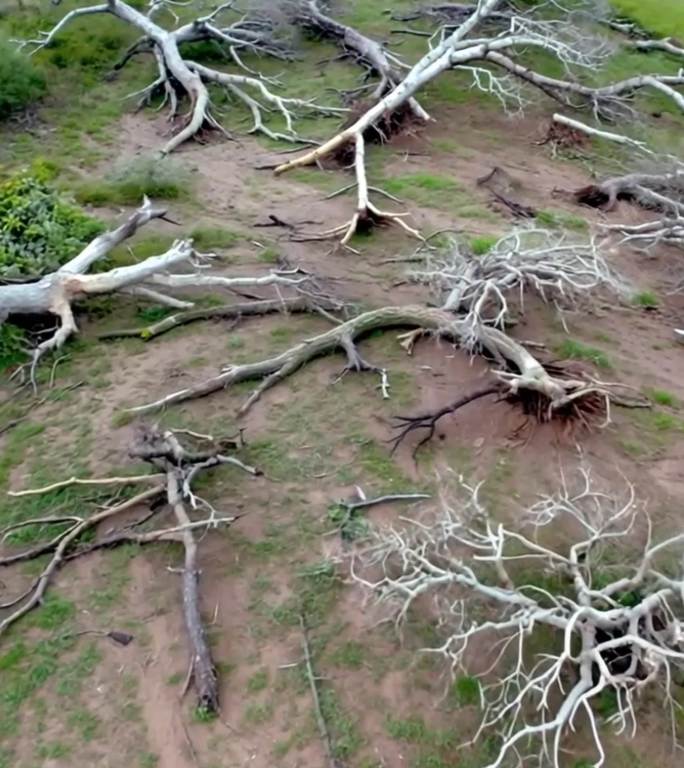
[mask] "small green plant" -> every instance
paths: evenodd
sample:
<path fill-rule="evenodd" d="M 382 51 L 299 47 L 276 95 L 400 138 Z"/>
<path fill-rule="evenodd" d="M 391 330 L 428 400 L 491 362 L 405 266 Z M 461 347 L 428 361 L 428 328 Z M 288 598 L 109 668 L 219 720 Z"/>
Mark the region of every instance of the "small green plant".
<path fill-rule="evenodd" d="M 138 764 L 139 768 L 154 768 L 159 764 L 159 760 L 158 756 L 153 753 L 145 751 L 141 753 L 138 760 Z"/>
<path fill-rule="evenodd" d="M 333 664 L 354 669 L 359 669 L 363 665 L 365 656 L 365 649 L 360 643 L 353 641 L 348 641 L 336 649 L 330 657 Z"/>
<path fill-rule="evenodd" d="M 265 247 L 258 255 L 258 260 L 264 263 L 275 264 L 279 263 L 280 257 L 280 252 L 276 248 L 270 247 Z"/>
<path fill-rule="evenodd" d="M 561 228 L 576 231 L 584 231 L 588 229 L 588 224 L 586 220 L 573 214 L 568 214 L 562 211 L 542 210 L 537 212 L 536 217 L 536 222 L 541 226 L 552 228 Z"/>
<path fill-rule="evenodd" d="M 598 714 L 605 718 L 609 717 L 617 712 L 619 704 L 616 691 L 612 688 L 604 688 L 596 699 L 594 706 Z"/>
<path fill-rule="evenodd" d="M 679 400 L 671 393 L 665 390 L 657 389 L 647 389 L 646 392 L 647 396 L 656 404 L 672 408 L 679 408 Z"/>
<path fill-rule="evenodd" d="M 470 247 L 473 254 L 477 256 L 481 256 L 487 253 L 495 246 L 499 239 L 494 236 L 488 236 L 485 235 L 481 236 L 477 236 L 470 239 Z"/>
<path fill-rule="evenodd" d="M 25 358 L 28 345 L 24 331 L 18 327 L 8 323 L 0 325 L 0 371 L 22 362 Z"/>
<path fill-rule="evenodd" d="M 204 226 L 197 226 L 191 231 L 190 235 L 193 240 L 195 247 L 200 250 L 223 249 L 227 249 L 233 247 L 239 241 L 240 237 L 238 234 L 230 230 L 218 227 Z"/>
<path fill-rule="evenodd" d="M 82 184 L 76 190 L 76 199 L 83 204 L 100 205 L 112 204 L 127 205 L 140 205 L 145 195 L 154 200 L 172 200 L 187 197 L 191 185 L 189 173 L 181 166 L 168 158 L 161 160 L 153 156 L 141 156 L 117 167 L 100 182 Z"/>
<path fill-rule="evenodd" d="M 636 293 L 632 298 L 633 305 L 649 310 L 656 309 L 659 305 L 659 300 L 656 294 L 651 291 L 643 291 Z"/>
<path fill-rule="evenodd" d="M 480 703 L 480 692 L 481 688 L 479 680 L 474 677 L 466 675 L 460 675 L 454 682 L 451 688 L 450 697 L 458 706 L 468 706 L 475 705 Z"/>
<path fill-rule="evenodd" d="M 215 711 L 204 706 L 199 706 L 195 708 L 193 715 L 196 722 L 201 723 L 209 723 L 216 719 L 217 715 Z"/>
<path fill-rule="evenodd" d="M 31 58 L 27 55 L 18 51 L 17 47 L 4 39 L 0 39 L 0 120 L 8 117 L 13 113 L 26 107 L 31 103 L 41 97 L 45 91 L 45 81 L 43 77 L 36 69 Z"/>
<path fill-rule="evenodd" d="M 572 339 L 565 339 L 556 349 L 557 353 L 563 358 L 567 359 L 584 360 L 592 363 L 602 368 L 608 369 L 612 368 L 612 363 L 606 354 L 602 351 L 596 348 L 582 344 L 582 343 Z"/>

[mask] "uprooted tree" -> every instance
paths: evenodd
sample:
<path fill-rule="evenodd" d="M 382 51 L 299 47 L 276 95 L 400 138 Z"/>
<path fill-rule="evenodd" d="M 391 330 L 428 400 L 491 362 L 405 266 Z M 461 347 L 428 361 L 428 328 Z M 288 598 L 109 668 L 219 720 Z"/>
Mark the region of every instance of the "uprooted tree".
<path fill-rule="evenodd" d="M 383 395 L 388 397 L 389 375 L 385 367 L 364 360 L 354 343 L 375 329 L 410 328 L 400 339 L 408 354 L 422 335 L 429 334 L 450 340 L 470 355 L 481 354 L 493 363 L 493 377 L 483 389 L 464 396 L 444 410 L 404 420 L 398 425 L 399 441 L 412 430 L 426 428 L 430 437 L 439 418 L 484 396 L 508 397 L 543 422 L 555 418 L 610 421 L 610 402 L 635 406 L 645 405 L 644 400 L 615 384 L 602 381 L 583 368 L 543 362 L 505 331 L 513 319 L 513 303 L 527 291 L 559 307 L 589 304 L 595 291 L 604 290 L 617 297 L 627 294 L 627 285 L 609 266 L 595 241 L 582 243 L 542 230 L 520 230 L 500 240 L 486 257 L 476 260 L 468 259 L 456 244 L 447 254 L 435 256 L 428 250 L 426 268 L 413 274 L 413 279 L 432 284 L 441 303 L 437 309 L 425 306 L 389 306 L 361 314 L 317 336 L 310 337 L 274 357 L 250 363 L 227 366 L 219 375 L 129 411 L 139 414 L 208 395 L 245 380 L 260 382 L 239 411 L 244 414 L 265 392 L 317 357 L 340 351 L 347 355 L 346 371 L 369 371 L 380 375 Z"/>
<path fill-rule="evenodd" d="M 407 522 L 403 528 L 375 529 L 353 554 L 350 567 L 353 579 L 366 588 L 399 626 L 411 611 L 423 611 L 430 602 L 443 643 L 420 651 L 446 660 L 453 679 L 462 674 L 476 679 L 482 718 L 472 742 L 487 734 L 496 736 L 496 748 L 488 768 L 531 761 L 560 768 L 562 752 L 580 728 L 593 740 L 596 755 L 593 765 L 602 766 L 606 756 L 600 715 L 595 706 L 600 697 L 611 696 L 616 705 L 606 722 L 618 733 L 635 734 L 640 725 L 641 699 L 655 692 L 670 720 L 676 740 L 677 721 L 681 722 L 682 702 L 676 688 L 684 670 L 684 572 L 682 568 L 683 533 L 653 543 L 649 522 L 643 550 L 629 557 L 625 539 L 645 521 L 631 487 L 620 497 L 597 488 L 587 473 L 577 489 L 566 487 L 515 515 L 526 526 L 520 531 L 492 518 L 479 494 L 480 486 L 470 486 L 461 480 L 460 494 L 429 516 Z M 572 542 L 566 547 L 557 546 L 563 530 Z"/>
<path fill-rule="evenodd" d="M 69 562 L 98 550 L 111 548 L 127 543 L 145 545 L 157 542 L 178 542 L 184 547 L 184 562 L 182 570 L 182 605 L 190 652 L 190 670 L 197 694 L 197 706 L 208 713 L 215 713 L 219 707 L 217 675 L 205 635 L 200 606 L 198 548 L 195 533 L 233 524 L 239 517 L 222 514 L 206 499 L 193 491 L 193 483 L 202 472 L 218 466 L 233 465 L 252 475 L 259 474 L 256 469 L 243 463 L 234 455 L 242 445 L 241 440 L 215 438 L 182 430 L 164 430 L 147 426 L 139 428 L 130 450 L 131 457 L 149 463 L 154 472 L 145 475 L 82 479 L 73 478 L 44 487 L 9 493 L 15 499 L 58 492 L 73 487 L 131 489 L 142 485 L 145 489 L 121 501 L 118 493 L 88 516 L 77 516 L 71 512 L 21 520 L 9 524 L 0 531 L 0 543 L 5 549 L 14 535 L 32 525 L 54 533 L 51 539 L 24 550 L 16 551 L 16 546 L 7 554 L 0 556 L 0 569 L 43 556 L 48 558 L 46 565 L 26 590 L 0 605 L 5 614 L 0 621 L 0 636 L 42 602 L 57 572 Z M 171 522 L 152 529 L 147 523 L 171 515 Z M 131 522 L 130 512 L 140 514 Z"/>
<path fill-rule="evenodd" d="M 400 82 L 341 131 L 320 146 L 278 167 L 275 173 L 280 174 L 295 168 L 320 162 L 329 156 L 353 164 L 357 190 L 357 209 L 350 221 L 328 231 L 328 235 L 342 235 L 342 243 L 347 243 L 355 232 L 386 220 L 408 227 L 400 214 L 382 212 L 370 201 L 365 158 L 366 144 L 386 140 L 406 122 L 417 117 L 411 101 L 422 88 L 436 78 L 454 70 L 471 73 L 475 87 L 497 97 L 504 106 L 524 107 L 524 98 L 518 84 L 533 86 L 566 107 L 591 110 L 597 118 L 610 120 L 630 113 L 629 99 L 640 89 L 653 89 L 666 96 L 684 110 L 684 96 L 676 89 L 684 84 L 684 71 L 674 75 L 642 75 L 604 86 L 587 85 L 576 79 L 575 71 L 589 73 L 600 67 L 610 54 L 610 46 L 590 33 L 581 12 L 566 12 L 564 22 L 539 11 L 539 6 L 525 12 L 517 12 L 513 5 L 499 0 L 482 0 L 460 17 L 457 25 L 444 26 L 430 49 L 404 76 Z M 526 66 L 523 54 L 526 49 L 540 50 L 556 59 L 568 73 L 566 79 L 550 77 Z M 560 3 L 544 3 L 545 10 L 562 8 Z"/>
<path fill-rule="evenodd" d="M 124 0 L 108 0 L 103 3 L 74 9 L 66 14 L 51 30 L 43 32 L 38 38 L 20 41 L 20 46 L 36 51 L 50 44 L 73 19 L 100 14 L 109 14 L 137 30 L 141 36 L 124 54 L 114 68 L 118 70 L 139 54 L 153 54 L 158 68 L 158 77 L 138 94 L 139 105 L 144 106 L 158 97 L 162 97 L 162 106 L 168 105 L 168 117 L 174 128 L 173 134 L 161 149 L 165 155 L 205 130 L 224 130 L 212 113 L 209 85 L 216 85 L 231 99 L 246 108 L 253 118 L 252 132 L 261 132 L 273 139 L 301 141 L 293 126 L 294 111 L 300 110 L 331 114 L 345 111 L 338 108 L 321 106 L 310 100 L 287 98 L 277 93 L 278 81 L 262 75 L 245 64 L 243 58 L 246 54 L 273 57 L 287 62 L 295 55 L 285 40 L 279 38 L 279 13 L 254 13 L 231 22 L 221 21 L 236 3 L 226 1 L 210 13 L 181 24 L 173 9 L 174 4 L 151 0 L 146 9 L 140 10 Z M 236 66 L 238 72 L 225 72 L 188 59 L 182 53 L 183 45 L 201 41 L 213 41 Z M 264 123 L 264 114 L 275 110 L 284 122 L 284 130 L 274 131 Z M 166 11 L 164 22 L 176 22 L 174 28 L 168 29 L 156 18 Z M 186 115 L 179 114 L 183 101 L 187 101 L 189 107 Z M 192 2 L 179 5 L 191 6 Z"/>

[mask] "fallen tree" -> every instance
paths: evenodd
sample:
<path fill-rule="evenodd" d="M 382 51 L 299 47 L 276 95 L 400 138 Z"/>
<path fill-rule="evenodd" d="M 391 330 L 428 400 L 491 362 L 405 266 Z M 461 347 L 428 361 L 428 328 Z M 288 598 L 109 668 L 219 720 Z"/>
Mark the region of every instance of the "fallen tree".
<path fill-rule="evenodd" d="M 578 203 L 600 208 L 606 211 L 612 211 L 620 200 L 627 201 L 646 210 L 658 213 L 660 218 L 638 224 L 618 224 L 606 225 L 606 229 L 622 234 L 622 242 L 650 248 L 661 243 L 679 246 L 684 246 L 684 166 L 672 160 L 673 171 L 659 173 L 635 173 L 609 178 L 601 182 L 583 187 L 575 192 L 575 199 Z"/>
<path fill-rule="evenodd" d="M 653 89 L 665 95 L 684 111 L 684 96 L 676 89 L 684 84 L 684 75 L 642 75 L 600 87 L 582 84 L 571 72 L 575 69 L 594 72 L 606 58 L 609 50 L 603 41 L 592 38 L 586 29 L 571 23 L 561 24 L 548 16 L 549 9 L 558 9 L 558 3 L 548 3 L 543 14 L 534 8 L 525 13 L 514 12 L 506 4 L 507 22 L 498 30 L 482 33 L 483 25 L 499 15 L 503 0 L 480 0 L 455 28 L 445 31 L 441 38 L 404 76 L 403 80 L 338 133 L 320 146 L 275 168 L 276 175 L 333 157 L 346 164 L 352 162 L 356 178 L 357 196 L 356 211 L 348 222 L 320 234 L 328 236 L 341 236 L 342 243 L 347 244 L 355 232 L 385 222 L 398 224 L 412 231 L 403 220 L 404 214 L 382 211 L 370 200 L 365 157 L 366 143 L 389 140 L 393 131 L 404 124 L 403 116 L 411 101 L 425 85 L 450 70 L 471 73 L 475 87 L 494 95 L 505 105 L 512 102 L 520 108 L 524 103 L 515 81 L 533 86 L 565 106 L 591 109 L 596 116 L 610 118 L 631 113 L 628 100 L 641 89 Z M 569 74 L 566 79 L 550 77 L 527 67 L 517 56 L 526 49 L 541 50 L 555 58 Z"/>
<path fill-rule="evenodd" d="M 333 40 L 342 50 L 344 55 L 354 59 L 366 70 L 366 79 L 375 76 L 379 77 L 377 84 L 364 85 L 348 94 L 354 98 L 370 90 L 369 98 L 378 99 L 402 81 L 405 71 L 410 68 L 397 56 L 389 51 L 385 45 L 370 38 L 358 30 L 340 22 L 323 12 L 319 0 L 299 0 L 292 15 L 295 24 L 320 37 Z M 409 105 L 414 115 L 421 119 L 427 119 L 428 115 L 415 99 L 409 99 Z"/>
<path fill-rule="evenodd" d="M 140 427 L 130 456 L 149 462 L 155 471 L 143 476 L 82 479 L 72 479 L 45 487 L 8 493 L 15 498 L 46 494 L 77 485 L 118 488 L 123 489 L 143 485 L 146 489 L 122 501 L 114 499 L 89 516 L 59 515 L 20 520 L 5 527 L 0 533 L 0 543 L 5 545 L 17 531 L 34 525 L 58 532 L 52 539 L 29 549 L 0 557 L 0 568 L 48 555 L 48 563 L 28 590 L 1 604 L 0 609 L 9 612 L 0 621 L 0 636 L 42 602 L 53 578 L 66 563 L 100 549 L 110 548 L 126 543 L 145 545 L 157 542 L 174 542 L 182 544 L 185 554 L 182 572 L 182 603 L 191 656 L 191 671 L 197 693 L 197 706 L 207 713 L 217 712 L 219 705 L 217 677 L 210 649 L 207 643 L 200 610 L 198 553 L 195 533 L 229 525 L 239 518 L 221 514 L 205 499 L 193 491 L 193 483 L 200 473 L 213 467 L 224 465 L 236 466 L 252 475 L 258 474 L 257 470 L 243 463 L 233 454 L 241 445 L 231 439 L 225 440 L 179 431 Z M 173 524 L 151 529 L 142 527 L 151 519 L 162 514 L 168 509 L 174 517 Z M 103 524 L 111 525 L 125 514 L 137 510 L 148 510 L 140 519 L 103 531 Z M 188 505 L 194 510 L 202 510 L 203 517 L 192 520 L 187 510 Z M 186 444 L 182 444 L 179 437 L 182 433 Z"/>
<path fill-rule="evenodd" d="M 481 488 L 461 482 L 460 493 L 427 517 L 387 529 L 375 528 L 351 556 L 351 575 L 383 608 L 399 627 L 412 611 L 422 612 L 427 597 L 436 609 L 435 624 L 444 641 L 419 651 L 445 660 L 453 680 L 464 674 L 474 681 L 482 719 L 470 743 L 494 735 L 496 748 L 487 768 L 529 761 L 560 768 L 562 752 L 580 727 L 590 736 L 596 753 L 593 765 L 602 766 L 606 757 L 600 713 L 593 705 L 608 694 L 615 702 L 615 711 L 605 718 L 617 733 L 634 736 L 642 723 L 640 707 L 646 694 L 668 712 L 675 741 L 682 708 L 675 690 L 677 677 L 684 673 L 684 622 L 682 553 L 684 534 L 679 533 L 654 544 L 649 520 L 643 551 L 634 555 L 622 544 L 636 528 L 640 510 L 630 485 L 625 494 L 596 488 L 587 473 L 575 491 L 564 484 L 559 492 L 514 513 L 522 530 L 493 519 L 479 493 Z M 572 544 L 563 548 L 546 543 L 545 528 L 569 533 Z"/>
<path fill-rule="evenodd" d="M 418 339 L 425 333 L 452 341 L 470 355 L 483 355 L 493 362 L 493 378 L 480 393 L 459 398 L 458 408 L 483 396 L 504 396 L 543 422 L 555 418 L 609 422 L 611 402 L 638 406 L 647 405 L 645 399 L 628 395 L 628 388 L 602 381 L 588 371 L 572 365 L 542 363 L 526 346 L 508 335 L 505 329 L 511 318 L 511 300 L 526 289 L 557 305 L 561 302 L 577 307 L 599 289 L 623 296 L 626 287 L 607 265 L 595 243 L 578 244 L 540 230 L 522 231 L 502 239 L 488 255 L 475 262 L 466 258 L 456 249 L 436 263 L 430 257 L 430 269 L 413 274 L 415 279 L 435 284 L 442 307 L 392 306 L 366 312 L 316 336 L 308 338 L 272 358 L 226 367 L 216 376 L 143 405 L 129 409 L 131 413 L 144 413 L 214 393 L 243 381 L 259 382 L 238 413 L 243 414 L 268 390 L 317 357 L 340 351 L 348 358 L 344 371 L 367 371 L 379 374 L 383 396 L 389 397 L 390 377 L 385 367 L 364 360 L 355 343 L 373 330 L 398 328 L 411 329 L 400 338 L 409 355 Z M 426 422 L 433 413 L 404 419 L 399 442 L 414 429 L 433 426 L 438 419 L 457 408 L 441 409 L 431 425 Z"/>
<path fill-rule="evenodd" d="M 0 286 L 0 324 L 14 316 L 27 315 L 54 315 L 61 321 L 58 329 L 48 338 L 34 348 L 31 366 L 32 381 L 39 360 L 47 352 L 61 347 L 78 330 L 73 311 L 73 303 L 86 297 L 117 292 L 136 296 L 176 308 L 186 309 L 192 307 L 194 303 L 173 297 L 158 289 L 216 286 L 236 290 L 244 287 L 276 285 L 298 286 L 307 280 L 306 276 L 285 272 L 252 277 L 228 277 L 203 273 L 211 255 L 201 254 L 194 249 L 191 240 L 177 240 L 166 253 L 146 259 L 139 263 L 94 274 L 86 274 L 96 263 L 104 258 L 117 246 L 135 234 L 140 228 L 154 219 L 165 219 L 167 210 L 155 206 L 146 198 L 143 205 L 119 226 L 96 237 L 77 255 L 54 272 L 32 282 L 18 282 Z M 195 268 L 192 273 L 168 272 L 187 264 Z"/>
<path fill-rule="evenodd" d="M 158 69 L 158 77 L 140 92 L 131 95 L 140 97 L 140 107 L 161 95 L 162 107 L 168 105 L 169 122 L 181 124 L 161 150 L 166 155 L 185 142 L 200 135 L 204 129 L 224 131 L 220 123 L 212 114 L 208 84 L 214 83 L 223 88 L 226 94 L 249 111 L 253 118 L 252 132 L 260 132 L 272 138 L 290 141 L 302 141 L 294 129 L 292 112 L 297 109 L 335 115 L 346 110 L 317 105 L 314 101 L 282 97 L 272 90 L 278 83 L 247 67 L 240 56 L 246 53 L 271 56 L 286 60 L 294 56 L 288 46 L 275 37 L 275 24 L 267 14 L 242 18 L 232 23 L 220 23 L 222 16 L 233 8 L 233 2 L 225 2 L 208 14 L 169 30 L 154 20 L 159 10 L 172 8 L 172 4 L 151 1 L 147 13 L 124 0 L 108 0 L 100 4 L 70 10 L 52 29 L 35 39 L 20 41 L 20 45 L 36 51 L 51 44 L 70 22 L 77 18 L 107 13 L 134 28 L 142 35 L 116 65 L 115 70 L 123 67 L 135 56 L 142 53 L 153 53 Z M 240 70 L 239 74 L 221 71 L 184 58 L 182 51 L 183 44 L 212 40 Z M 264 113 L 276 111 L 285 123 L 285 131 L 274 131 L 264 123 Z M 178 111 L 184 98 L 189 104 L 188 114 L 182 117 Z"/>

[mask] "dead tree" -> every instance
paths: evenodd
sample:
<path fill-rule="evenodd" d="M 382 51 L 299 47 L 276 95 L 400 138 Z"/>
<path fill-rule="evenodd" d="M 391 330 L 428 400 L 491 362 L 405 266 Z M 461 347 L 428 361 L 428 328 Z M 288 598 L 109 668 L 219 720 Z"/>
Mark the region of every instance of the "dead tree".
<path fill-rule="evenodd" d="M 121 225 L 98 236 L 77 255 L 53 273 L 33 282 L 0 285 L 0 323 L 19 315 L 55 315 L 61 323 L 56 332 L 34 349 L 31 369 L 33 373 L 40 358 L 47 352 L 59 348 L 78 330 L 73 311 L 73 303 L 86 297 L 116 292 L 136 296 L 176 308 L 187 309 L 194 305 L 190 302 L 167 295 L 166 289 L 213 286 L 235 289 L 252 286 L 283 285 L 298 286 L 308 279 L 298 274 L 274 272 L 258 277 L 227 277 L 204 273 L 212 254 L 201 254 L 194 249 L 191 240 L 177 240 L 166 253 L 148 258 L 139 263 L 94 274 L 85 274 L 95 265 L 109 254 L 117 246 L 135 234 L 138 229 L 154 219 L 165 219 L 166 210 L 155 206 L 146 198 L 143 205 Z M 175 272 L 182 265 L 191 266 L 194 271 L 185 273 Z"/>
<path fill-rule="evenodd" d="M 683 533 L 653 543 L 650 522 L 643 550 L 631 560 L 619 546 L 634 531 L 641 511 L 630 485 L 624 494 L 595 488 L 587 472 L 576 491 L 564 485 L 558 493 L 520 511 L 511 519 L 520 520 L 522 529 L 492 520 L 476 486 L 461 482 L 461 493 L 428 518 L 373 531 L 351 558 L 351 576 L 381 604 L 399 627 L 409 613 L 432 599 L 443 642 L 420 652 L 445 659 L 453 678 L 462 673 L 477 678 L 482 718 L 471 744 L 491 733 L 497 737 L 498 750 L 487 768 L 528 760 L 559 768 L 562 748 L 580 726 L 585 726 L 597 752 L 594 765 L 601 766 L 606 758 L 599 713 L 592 705 L 607 691 L 614 696 L 617 709 L 606 721 L 619 734 L 634 735 L 640 724 L 640 698 L 653 691 L 671 718 L 674 733 L 682 708 L 675 698 L 674 681 L 684 670 Z M 571 532 L 573 543 L 563 549 L 545 543 L 545 527 Z M 539 650 L 539 632 L 553 635 Z"/>
<path fill-rule="evenodd" d="M 498 31 L 482 33 L 483 26 L 503 7 L 503 0 L 480 0 L 463 22 L 451 30 L 445 29 L 441 37 L 405 75 L 400 83 L 324 144 L 278 167 L 276 174 L 334 157 L 353 164 L 357 190 L 357 208 L 349 221 L 322 234 L 328 236 L 341 236 L 342 243 L 347 244 L 355 232 L 383 222 L 393 222 L 411 231 L 400 214 L 380 210 L 370 199 L 365 157 L 367 143 L 391 138 L 392 126 L 403 126 L 401 115 L 423 87 L 434 79 L 451 70 L 469 73 L 473 78 L 474 86 L 495 96 L 506 106 L 511 103 L 521 108 L 524 102 L 516 83 L 531 85 L 565 106 L 591 109 L 597 117 L 610 118 L 631 113 L 628 100 L 641 89 L 653 89 L 664 94 L 684 111 L 684 96 L 676 89 L 684 84 L 684 73 L 669 76 L 653 74 L 634 77 L 602 87 L 595 87 L 581 83 L 571 73 L 573 69 L 593 71 L 608 57 L 610 46 L 591 36 L 586 29 L 570 23 L 562 24 L 533 8 L 526 13 L 513 12 L 505 25 Z M 535 71 L 516 60 L 519 50 L 531 48 L 541 50 L 555 57 L 569 73 L 566 79 L 554 78 Z M 557 8 L 558 4 L 552 2 L 548 8 Z"/>
<path fill-rule="evenodd" d="M 348 94 L 355 98 L 370 89 L 370 99 L 376 99 L 381 97 L 400 83 L 409 67 L 397 56 L 389 51 L 385 45 L 370 38 L 358 30 L 336 20 L 322 11 L 318 0 L 301 0 L 296 5 L 292 15 L 294 23 L 317 36 L 333 40 L 342 50 L 345 55 L 355 60 L 367 70 L 367 77 L 378 76 L 377 84 L 365 85 Z M 427 119 L 428 115 L 415 99 L 409 99 L 409 105 L 412 113 L 420 119 Z"/>
<path fill-rule="evenodd" d="M 161 9 L 172 10 L 174 4 L 151 0 L 146 13 L 124 0 L 108 0 L 100 4 L 75 9 L 69 12 L 50 31 L 42 33 L 38 39 L 20 41 L 21 45 L 36 51 L 50 44 L 70 22 L 79 17 L 108 13 L 139 31 L 141 37 L 124 55 L 115 68 L 120 68 L 139 53 L 153 53 L 158 67 L 158 77 L 140 92 L 132 95 L 140 97 L 139 105 L 143 106 L 159 95 L 163 97 L 162 106 L 168 105 L 170 122 L 181 125 L 161 149 L 164 154 L 169 153 L 186 141 L 198 136 L 205 128 L 223 131 L 219 122 L 212 114 L 209 84 L 217 84 L 232 99 L 247 109 L 253 118 L 252 132 L 260 132 L 272 138 L 290 141 L 302 141 L 294 129 L 294 110 L 303 110 L 334 114 L 346 110 L 319 106 L 314 101 L 286 98 L 274 92 L 275 81 L 250 69 L 240 57 L 247 52 L 287 59 L 293 55 L 288 48 L 274 38 L 274 26 L 268 17 L 243 18 L 231 24 L 222 24 L 219 19 L 233 7 L 234 2 L 225 2 L 209 14 L 172 29 L 164 28 L 154 19 Z M 186 59 L 181 51 L 184 44 L 210 39 L 224 49 L 227 55 L 237 66 L 239 73 L 227 73 Z M 274 131 L 264 123 L 264 112 L 276 111 L 285 123 L 285 131 Z M 178 115 L 182 99 L 190 102 L 187 116 Z"/>
<path fill-rule="evenodd" d="M 238 517 L 220 513 L 205 499 L 193 491 L 193 483 L 201 472 L 220 465 L 233 465 L 253 475 L 258 474 L 257 470 L 243 463 L 233 454 L 240 445 L 231 439 L 223 440 L 187 432 L 141 427 L 131 451 L 131 456 L 149 462 L 155 472 L 140 476 L 65 480 L 45 487 L 9 493 L 14 498 L 55 492 L 74 485 L 123 488 L 144 485 L 146 489 L 123 501 L 110 503 L 86 517 L 72 515 L 20 520 L 9 525 L 0 532 L 0 542 L 5 548 L 13 533 L 28 526 L 39 525 L 61 531 L 49 541 L 29 549 L 0 556 L 0 567 L 7 567 L 45 555 L 49 556 L 48 563 L 27 591 L 0 605 L 0 609 L 10 611 L 0 621 L 0 635 L 24 616 L 42 603 L 53 577 L 67 562 L 100 549 L 110 548 L 129 542 L 144 545 L 162 541 L 182 543 L 185 557 L 182 573 L 182 603 L 191 656 L 191 668 L 197 695 L 198 707 L 209 713 L 217 712 L 219 706 L 217 677 L 201 618 L 197 544 L 194 533 L 232 524 Z M 151 510 L 138 521 L 103 531 L 103 523 L 111 524 L 124 513 L 141 508 Z M 173 524 L 153 529 L 143 529 L 142 524 L 166 510 L 170 510 L 174 518 Z M 202 513 L 200 519 L 191 519 L 187 506 Z M 93 542 L 86 535 L 94 532 Z M 185 446 L 178 438 L 184 434 Z"/>
<path fill-rule="evenodd" d="M 525 290 L 534 292 L 550 303 L 577 306 L 600 288 L 618 297 L 627 293 L 625 283 L 610 269 L 595 242 L 577 243 L 541 230 L 516 232 L 501 240 L 487 257 L 475 262 L 464 258 L 458 249 L 439 259 L 431 257 L 425 270 L 412 274 L 414 279 L 434 285 L 441 307 L 392 306 L 366 312 L 314 337 L 308 338 L 278 355 L 264 360 L 225 367 L 218 375 L 147 404 L 129 409 L 133 413 L 143 413 L 208 395 L 243 381 L 257 381 L 257 386 L 238 412 L 242 415 L 268 390 L 317 357 L 340 351 L 348 357 L 345 371 L 370 371 L 378 375 L 383 396 L 389 396 L 391 379 L 385 366 L 367 362 L 357 350 L 356 342 L 375 329 L 409 328 L 399 339 L 409 354 L 420 337 L 425 334 L 447 339 L 471 355 L 483 355 L 494 364 L 492 380 L 478 396 L 500 395 L 517 402 L 543 422 L 559 416 L 610 422 L 610 402 L 635 406 L 646 404 L 638 397 L 630 397 L 624 387 L 605 382 L 587 371 L 571 366 L 545 364 L 526 347 L 505 331 L 511 319 L 511 302 Z M 458 401 L 460 407 L 477 398 L 466 395 Z M 429 414 L 405 420 L 424 422 Z M 455 410 L 439 411 L 442 416 Z"/>
<path fill-rule="evenodd" d="M 613 210 L 619 200 L 627 201 L 658 214 L 658 218 L 637 225 L 621 224 L 606 225 L 606 229 L 621 234 L 623 243 L 649 248 L 661 243 L 683 247 L 684 243 L 684 165 L 672 160 L 673 170 L 662 173 L 634 173 L 607 179 L 602 182 L 584 187 L 575 192 L 575 199 L 579 203 L 609 211 Z"/>

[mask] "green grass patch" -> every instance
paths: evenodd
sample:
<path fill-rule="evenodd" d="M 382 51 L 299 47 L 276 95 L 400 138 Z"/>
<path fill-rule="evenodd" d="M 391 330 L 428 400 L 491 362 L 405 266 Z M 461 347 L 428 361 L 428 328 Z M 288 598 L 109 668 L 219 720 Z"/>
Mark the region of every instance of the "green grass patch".
<path fill-rule="evenodd" d="M 12 114 L 26 107 L 44 94 L 46 87 L 45 78 L 37 69 L 33 60 L 28 55 L 17 50 L 17 46 L 0 37 L 0 120 L 8 118 Z"/>
<path fill-rule="evenodd" d="M 578 231 L 587 231 L 589 227 L 588 222 L 581 217 L 561 211 L 551 210 L 539 210 L 536 215 L 536 221 L 540 226 Z"/>
<path fill-rule="evenodd" d="M 680 408 L 680 401 L 675 395 L 668 391 L 660 389 L 653 388 L 645 390 L 645 394 L 656 404 L 672 408 Z"/>
<path fill-rule="evenodd" d="M 198 225 L 191 231 L 190 236 L 193 239 L 195 247 L 200 250 L 223 249 L 228 249 L 233 247 L 240 241 L 240 235 L 233 231 L 224 228 L 212 226 Z"/>
<path fill-rule="evenodd" d="M 363 741 L 355 719 L 343 708 L 333 689 L 329 686 L 323 688 L 320 694 L 320 706 L 322 714 L 331 734 L 333 756 L 338 760 L 346 762 L 355 754 L 362 745 Z"/>
<path fill-rule="evenodd" d="M 613 367 L 611 362 L 606 353 L 599 349 L 584 344 L 578 341 L 571 339 L 566 339 L 556 347 L 556 352 L 561 358 L 568 359 L 583 360 L 592 363 L 600 368 L 609 369 Z"/>
<path fill-rule="evenodd" d="M 495 236 L 482 235 L 470 238 L 470 248 L 473 254 L 477 256 L 481 256 L 491 251 L 498 241 L 500 239 Z"/>
<path fill-rule="evenodd" d="M 452 701 L 459 706 L 467 706 L 478 705 L 480 701 L 481 684 L 477 678 L 467 675 L 461 675 L 455 680 L 450 689 L 449 696 Z"/>
<path fill-rule="evenodd" d="M 260 669 L 250 677 L 247 683 L 247 691 L 253 694 L 261 691 L 267 688 L 269 680 L 267 669 Z"/>
<path fill-rule="evenodd" d="M 658 296 L 653 291 L 642 291 L 632 295 L 632 303 L 636 306 L 644 309 L 651 310 L 656 309 L 660 303 Z"/>
<path fill-rule="evenodd" d="M 332 652 L 329 658 L 334 665 L 355 669 L 360 669 L 364 662 L 366 654 L 364 646 L 355 641 L 347 641 Z"/>
<path fill-rule="evenodd" d="M 674 36 L 684 40 L 684 5 L 674 0 L 612 0 L 613 6 L 624 16 L 638 23 L 642 28 L 659 36 Z"/>
<path fill-rule="evenodd" d="M 381 187 L 391 194 L 397 197 L 412 200 L 421 205 L 443 209 L 452 208 L 454 203 L 463 202 L 471 197 L 465 198 L 465 190 L 459 183 L 450 178 L 425 172 L 416 172 L 388 178 L 378 182 Z"/>

